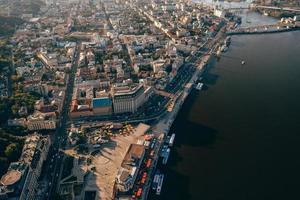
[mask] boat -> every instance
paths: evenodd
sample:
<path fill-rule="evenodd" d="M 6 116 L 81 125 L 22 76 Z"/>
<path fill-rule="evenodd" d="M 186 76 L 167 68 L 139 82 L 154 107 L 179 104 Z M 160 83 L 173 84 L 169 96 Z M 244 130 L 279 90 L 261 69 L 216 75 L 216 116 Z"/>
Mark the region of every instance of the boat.
<path fill-rule="evenodd" d="M 157 184 L 156 193 L 158 195 L 162 194 L 161 193 L 162 186 L 164 178 L 164 174 L 161 174 L 159 177 L 158 186 Z"/>
<path fill-rule="evenodd" d="M 221 48 L 221 50 L 220 48 L 221 52 L 225 52 L 229 49 L 228 48 L 225 43 Z"/>
<path fill-rule="evenodd" d="M 165 154 L 168 146 L 166 145 L 164 145 L 161 150 L 160 155 L 161 157 L 165 157 Z"/>
<path fill-rule="evenodd" d="M 163 159 L 162 163 L 165 165 L 166 165 L 170 154 L 170 148 L 167 148 L 165 152 L 164 153 Z"/>
<path fill-rule="evenodd" d="M 202 83 L 198 83 L 196 87 L 197 90 L 201 90 L 204 84 Z"/>
<path fill-rule="evenodd" d="M 152 189 L 155 190 L 156 190 L 160 179 L 160 173 L 158 170 L 155 174 L 152 184 Z"/>
<path fill-rule="evenodd" d="M 221 50 L 224 52 L 226 52 L 228 49 L 228 47 L 226 46 Z"/>
<path fill-rule="evenodd" d="M 169 143 L 169 145 L 170 147 L 174 145 L 173 144 L 175 139 L 175 133 L 173 133 L 170 138 Z"/>
<path fill-rule="evenodd" d="M 245 63 L 244 59 L 241 63 L 243 66 Z"/>
<path fill-rule="evenodd" d="M 227 36 L 225 40 L 225 45 L 228 47 L 230 45 L 231 41 L 231 37 L 229 36 Z"/>
<path fill-rule="evenodd" d="M 221 47 L 219 47 L 216 53 L 217 56 L 220 56 L 221 54 Z"/>

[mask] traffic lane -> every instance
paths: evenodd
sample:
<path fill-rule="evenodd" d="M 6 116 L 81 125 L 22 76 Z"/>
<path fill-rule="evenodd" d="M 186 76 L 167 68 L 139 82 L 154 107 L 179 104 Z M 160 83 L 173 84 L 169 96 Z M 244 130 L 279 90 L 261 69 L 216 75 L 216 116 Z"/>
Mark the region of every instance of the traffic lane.
<path fill-rule="evenodd" d="M 53 145 L 54 147 L 54 152 L 58 153 L 59 149 L 61 146 L 61 142 L 59 136 L 64 134 L 66 131 L 66 124 L 68 116 L 69 105 L 71 100 L 72 93 L 74 85 L 75 73 L 78 66 L 78 64 L 80 49 L 77 53 L 77 58 L 75 62 L 75 66 L 74 64 L 71 71 L 71 74 L 68 81 L 69 83 L 67 87 L 67 95 L 65 99 L 63 108 L 62 112 L 62 116 L 61 125 L 59 126 L 55 135 L 55 140 Z M 55 179 L 55 176 L 51 176 L 50 178 L 52 186 L 50 184 L 50 187 L 48 199 L 52 199 L 52 197 L 56 191 L 56 190 L 58 186 L 57 182 L 59 181 L 59 177 Z M 62 155 L 59 159 L 55 159 L 54 169 L 55 175 L 59 171 L 60 171 L 62 164 L 61 160 L 63 157 Z M 55 186 L 56 188 L 52 187 Z M 78 49 L 78 44 L 77 47 Z"/>

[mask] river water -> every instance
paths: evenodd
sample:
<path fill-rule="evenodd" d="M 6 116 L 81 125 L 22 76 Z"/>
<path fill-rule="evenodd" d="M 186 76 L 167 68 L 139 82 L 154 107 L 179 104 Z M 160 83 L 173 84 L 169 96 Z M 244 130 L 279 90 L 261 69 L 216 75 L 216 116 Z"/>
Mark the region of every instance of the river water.
<path fill-rule="evenodd" d="M 276 34 L 233 36 L 231 46 L 219 61 L 214 62 L 204 76 L 205 88 L 201 91 L 193 91 L 183 106 L 171 129 L 176 135 L 175 143 L 168 162 L 161 196 L 150 195 L 150 199 L 173 200 L 265 200 L 300 199 L 299 189 L 300 185 L 300 31 Z M 268 24 L 275 19 L 260 20 L 258 14 L 249 13 L 249 20 Z M 245 60 L 246 64 L 241 66 L 241 60 Z"/>

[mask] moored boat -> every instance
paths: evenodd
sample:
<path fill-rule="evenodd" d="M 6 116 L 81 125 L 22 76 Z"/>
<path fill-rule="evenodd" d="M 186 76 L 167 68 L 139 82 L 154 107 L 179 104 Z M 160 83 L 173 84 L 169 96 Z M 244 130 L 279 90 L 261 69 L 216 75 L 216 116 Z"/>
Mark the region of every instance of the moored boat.
<path fill-rule="evenodd" d="M 155 174 L 152 184 L 152 189 L 155 190 L 156 190 L 160 179 L 160 173 L 158 170 Z"/>
<path fill-rule="evenodd" d="M 169 141 L 169 146 L 173 146 L 173 145 L 175 138 L 175 133 L 173 133 L 170 138 Z"/>
<path fill-rule="evenodd" d="M 161 193 L 162 186 L 164 178 L 164 174 L 161 174 L 159 177 L 159 181 L 157 186 L 156 193 L 158 195 L 162 194 Z"/>
<path fill-rule="evenodd" d="M 202 83 L 198 83 L 196 87 L 197 90 L 201 90 L 204 84 Z"/>
<path fill-rule="evenodd" d="M 170 154 L 170 148 L 167 148 L 165 152 L 164 151 L 163 159 L 162 163 L 165 165 L 166 165 Z"/>

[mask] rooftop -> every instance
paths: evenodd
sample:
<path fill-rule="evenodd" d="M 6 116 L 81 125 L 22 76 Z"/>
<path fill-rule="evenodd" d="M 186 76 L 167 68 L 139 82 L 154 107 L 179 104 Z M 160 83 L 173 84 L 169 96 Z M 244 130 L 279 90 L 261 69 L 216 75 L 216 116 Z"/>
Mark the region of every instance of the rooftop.
<path fill-rule="evenodd" d="M 23 174 L 19 171 L 15 170 L 11 170 L 9 171 L 4 175 L 2 176 L 1 181 L 0 181 L 2 185 L 7 186 L 15 184 L 18 180 L 19 181 L 22 175 Z"/>
<path fill-rule="evenodd" d="M 135 144 L 131 144 L 125 156 L 123 161 L 122 166 L 123 167 L 129 169 L 127 168 L 132 168 L 134 165 L 135 167 L 138 162 L 138 161 L 142 159 L 145 151 L 145 146 L 143 145 Z"/>
<path fill-rule="evenodd" d="M 111 106 L 112 102 L 110 98 L 106 97 L 101 97 L 103 98 L 94 98 L 92 102 L 92 107 L 95 108 L 100 107 L 104 107 Z"/>

